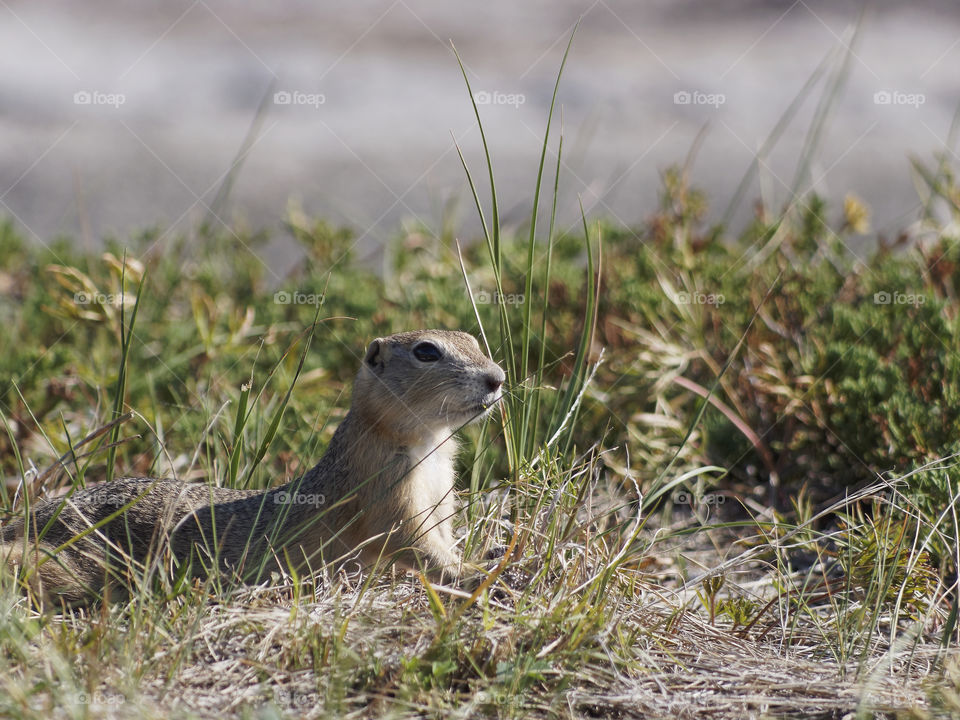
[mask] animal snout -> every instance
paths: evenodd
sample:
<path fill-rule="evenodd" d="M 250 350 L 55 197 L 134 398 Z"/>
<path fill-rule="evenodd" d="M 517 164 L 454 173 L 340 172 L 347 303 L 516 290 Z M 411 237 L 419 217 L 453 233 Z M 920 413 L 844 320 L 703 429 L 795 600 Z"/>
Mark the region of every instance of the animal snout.
<path fill-rule="evenodd" d="M 485 375 L 485 382 L 489 392 L 493 393 L 499 391 L 505 381 L 505 372 L 497 365 L 494 370 L 492 370 Z"/>

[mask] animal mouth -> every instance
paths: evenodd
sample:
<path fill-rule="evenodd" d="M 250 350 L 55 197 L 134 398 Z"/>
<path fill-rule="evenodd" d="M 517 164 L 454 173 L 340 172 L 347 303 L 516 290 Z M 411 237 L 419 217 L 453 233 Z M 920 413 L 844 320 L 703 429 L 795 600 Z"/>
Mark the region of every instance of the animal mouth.
<path fill-rule="evenodd" d="M 495 402 L 487 401 L 481 401 L 465 407 L 462 411 L 463 415 L 472 420 L 477 420 L 487 415 L 491 410 Z"/>
<path fill-rule="evenodd" d="M 502 395 L 498 394 L 489 396 L 475 405 L 474 410 L 486 414 L 502 399 Z"/>
<path fill-rule="evenodd" d="M 489 415 L 495 405 L 502 399 L 502 395 L 491 394 L 483 398 L 483 399 L 464 406 L 459 412 L 460 415 L 467 424 L 477 421 Z"/>

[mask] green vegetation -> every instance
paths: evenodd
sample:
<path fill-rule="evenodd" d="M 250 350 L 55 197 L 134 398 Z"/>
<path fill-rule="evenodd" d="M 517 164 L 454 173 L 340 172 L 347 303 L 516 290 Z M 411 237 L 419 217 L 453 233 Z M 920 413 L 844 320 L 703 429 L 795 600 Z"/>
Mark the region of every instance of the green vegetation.
<path fill-rule="evenodd" d="M 0 503 L 9 514 L 51 493 L 118 474 L 169 476 L 236 487 L 267 487 L 305 470 L 319 455 L 346 410 L 349 384 L 370 337 L 417 327 L 461 328 L 481 335 L 508 372 L 509 393 L 499 417 L 464 431 L 461 531 L 467 557 L 496 545 L 509 547 L 474 594 L 394 573 L 356 578 L 276 578 L 268 585 L 244 589 L 210 582 L 136 593 L 131 602 L 58 615 L 36 613 L 6 576 L 0 599 L 0 715 L 92 717 L 272 716 L 510 717 L 845 716 L 949 717 L 958 713 L 957 606 L 960 377 L 958 312 L 960 191 L 943 163 L 918 173 L 928 186 L 925 242 L 903 239 L 860 261 L 844 247 L 866 227 L 865 209 L 852 197 L 839 204 L 809 195 L 780 214 L 763 207 L 742 234 L 703 226 L 707 201 L 680 168 L 665 172 L 660 210 L 640 228 L 622 228 L 601 222 L 561 231 L 543 201 L 526 232 L 510 235 L 499 226 L 493 168 L 486 175 L 493 203 L 476 190 L 485 236 L 459 250 L 454 238 L 422 228 L 399 234 L 377 271 L 352 257 L 353 234 L 291 210 L 284 233 L 299 245 L 303 257 L 285 277 L 264 261 L 268 237 L 201 230 L 179 239 L 151 232 L 93 253 L 28 244 L 10 223 L 0 226 Z M 535 194 L 557 202 L 548 136 Z M 127 412 L 133 416 L 85 443 L 80 441 Z M 950 222 L 933 220 L 935 204 Z"/>

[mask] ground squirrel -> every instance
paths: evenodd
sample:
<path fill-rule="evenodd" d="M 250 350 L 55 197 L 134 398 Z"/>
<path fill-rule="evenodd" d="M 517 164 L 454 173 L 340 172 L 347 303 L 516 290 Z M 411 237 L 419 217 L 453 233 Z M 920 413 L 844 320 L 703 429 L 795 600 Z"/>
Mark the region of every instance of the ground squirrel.
<path fill-rule="evenodd" d="M 0 563 L 26 568 L 31 586 L 47 603 L 83 604 L 100 595 L 105 585 L 124 588 L 127 568 L 167 556 L 180 568 L 188 560 L 191 575 L 204 576 L 215 566 L 248 581 L 282 567 L 316 570 L 323 562 L 354 557 L 366 565 L 388 556 L 407 568 L 425 567 L 433 576 L 457 575 L 460 562 L 453 535 L 455 430 L 487 413 L 500 398 L 506 374 L 482 352 L 474 336 L 456 331 L 421 330 L 375 339 L 369 344 L 354 384 L 351 407 L 316 467 L 286 485 L 264 491 L 238 490 L 149 478 L 124 478 L 78 491 L 66 499 L 49 499 L 30 509 L 28 534 L 22 517 L 0 528 Z M 85 531 L 84 537 L 70 545 L 64 544 Z"/>

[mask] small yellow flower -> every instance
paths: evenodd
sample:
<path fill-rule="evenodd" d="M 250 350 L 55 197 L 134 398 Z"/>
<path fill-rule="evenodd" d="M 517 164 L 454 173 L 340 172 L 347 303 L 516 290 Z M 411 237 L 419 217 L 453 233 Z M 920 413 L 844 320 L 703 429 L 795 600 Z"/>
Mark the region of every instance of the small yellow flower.
<path fill-rule="evenodd" d="M 844 200 L 844 206 L 845 226 L 849 228 L 856 234 L 866 234 L 869 230 L 870 226 L 869 219 L 869 209 L 859 198 L 849 193 Z"/>

